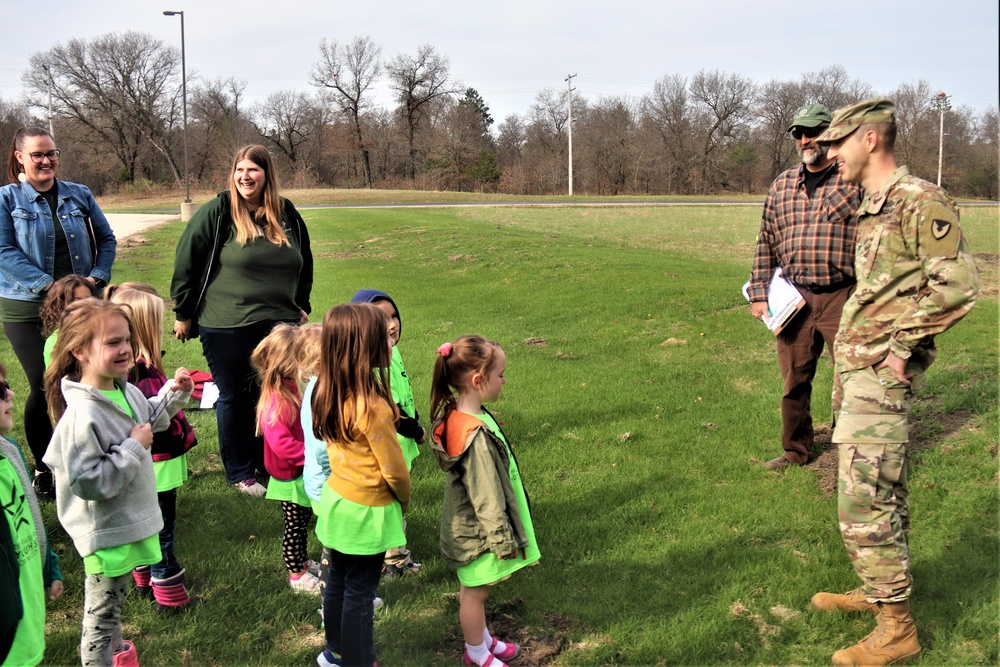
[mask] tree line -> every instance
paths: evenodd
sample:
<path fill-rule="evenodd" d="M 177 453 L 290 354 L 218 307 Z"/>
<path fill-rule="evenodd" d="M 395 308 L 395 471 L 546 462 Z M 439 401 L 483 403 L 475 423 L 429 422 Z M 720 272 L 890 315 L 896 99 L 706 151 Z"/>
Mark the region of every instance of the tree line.
<path fill-rule="evenodd" d="M 504 192 L 519 194 L 557 194 L 567 192 L 568 120 L 567 90 L 541 89 L 528 110 L 495 123 L 487 103 L 475 88 L 462 85 L 451 75 L 449 59 L 427 43 L 411 54 L 388 56 L 367 36 L 345 41 L 321 40 L 310 75 L 311 91 L 281 90 L 255 103 L 246 100 L 246 80 L 188 78 L 189 177 L 193 187 L 218 188 L 226 181 L 232 155 L 242 144 L 264 143 L 278 160 L 286 187 L 367 187 Z M 792 79 L 775 79 L 762 83 L 735 73 L 703 70 L 691 76 L 664 74 L 644 96 L 573 97 L 574 191 L 591 195 L 759 193 L 798 157 L 786 130 L 796 108 L 818 101 L 832 108 L 882 94 L 897 103 L 897 157 L 916 174 L 933 181 L 937 176 L 940 115 L 934 104 L 939 93 L 926 81 L 902 83 L 892 91 L 877 91 L 836 65 Z M 9 136 L 24 122 L 47 123 L 50 95 L 54 130 L 64 154 L 63 176 L 86 182 L 98 193 L 134 188 L 184 185 L 180 51 L 144 33 L 131 31 L 63 42 L 33 55 L 23 76 L 27 92 L 24 100 L 0 100 L 0 136 Z M 945 111 L 942 184 L 956 196 L 998 198 L 998 108 L 977 111 L 963 106 Z M 387 108 L 373 101 L 373 86 L 382 80 L 394 93 L 394 106 Z"/>

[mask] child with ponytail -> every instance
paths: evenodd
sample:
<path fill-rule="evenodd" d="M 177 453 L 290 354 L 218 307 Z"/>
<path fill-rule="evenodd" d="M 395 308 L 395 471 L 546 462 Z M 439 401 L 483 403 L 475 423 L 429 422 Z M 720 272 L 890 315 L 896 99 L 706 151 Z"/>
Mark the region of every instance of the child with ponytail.
<path fill-rule="evenodd" d="M 466 335 L 439 347 L 434 367 L 431 392 L 432 438 L 431 446 L 446 477 L 442 514 L 440 549 L 445 560 L 456 569 L 460 583 L 460 621 L 465 641 L 464 664 L 485 667 L 506 667 L 505 661 L 518 656 L 519 646 L 493 638 L 486 625 L 485 603 L 493 586 L 518 570 L 538 562 L 540 554 L 534 533 L 529 504 L 517 463 L 507 438 L 497 421 L 482 404 L 499 400 L 505 382 L 506 356 L 498 344 L 476 335 Z"/>

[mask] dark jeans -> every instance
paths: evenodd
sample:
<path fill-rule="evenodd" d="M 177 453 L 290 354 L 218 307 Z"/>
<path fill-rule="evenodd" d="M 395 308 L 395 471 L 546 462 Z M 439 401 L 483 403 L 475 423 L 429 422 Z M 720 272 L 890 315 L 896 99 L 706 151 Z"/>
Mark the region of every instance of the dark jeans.
<path fill-rule="evenodd" d="M 787 459 L 799 465 L 808 462 L 814 442 L 814 432 L 811 411 L 812 384 L 825 343 L 832 357 L 834 352 L 834 344 L 843 307 L 854 289 L 853 285 L 833 292 L 816 294 L 804 289 L 799 289 L 807 304 L 777 337 L 777 348 L 780 368 L 784 382 L 784 392 L 781 404 L 782 426 L 782 445 Z M 832 415 L 839 413 L 841 392 L 838 374 L 834 373 Z"/>
<path fill-rule="evenodd" d="M 163 521 L 164 527 L 159 533 L 159 541 L 162 558 L 160 562 L 151 566 L 152 577 L 156 579 L 166 579 L 179 573 L 182 569 L 175 558 L 174 553 L 174 533 L 176 518 L 176 505 L 177 489 L 157 493 Z"/>
<path fill-rule="evenodd" d="M 33 456 L 36 471 L 48 471 L 48 468 L 42 461 L 53 432 L 53 427 L 48 415 L 44 384 L 45 367 L 43 353 L 45 339 L 41 334 L 41 321 L 33 322 L 3 322 L 3 329 L 27 378 L 30 390 L 24 403 L 23 424 L 26 439 Z"/>
<path fill-rule="evenodd" d="M 262 437 L 256 435 L 255 409 L 259 396 L 259 383 L 250 362 L 251 353 L 277 322 L 269 320 L 242 327 L 227 329 L 199 328 L 203 351 L 219 393 L 216 409 L 220 454 L 227 482 L 234 484 L 254 477 L 255 470 L 265 473 Z"/>
<path fill-rule="evenodd" d="M 344 554 L 334 549 L 329 549 L 330 560 L 328 578 L 323 598 L 324 619 L 327 649 L 341 655 L 343 667 L 372 667 L 375 662 L 373 633 L 374 601 L 376 589 L 380 581 L 384 554 L 362 555 Z"/>

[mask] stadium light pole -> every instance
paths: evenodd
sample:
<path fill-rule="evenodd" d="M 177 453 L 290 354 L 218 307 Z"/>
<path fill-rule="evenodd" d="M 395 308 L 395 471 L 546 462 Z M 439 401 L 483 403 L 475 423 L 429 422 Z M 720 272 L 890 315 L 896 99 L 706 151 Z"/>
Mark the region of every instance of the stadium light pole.
<path fill-rule="evenodd" d="M 180 16 L 181 28 L 182 79 L 183 132 L 184 166 L 185 198 L 181 208 L 181 218 L 185 221 L 189 220 L 194 211 L 190 196 L 190 186 L 188 170 L 188 142 L 187 119 L 186 76 L 186 61 L 184 11 L 163 11 L 164 16 Z"/>
<path fill-rule="evenodd" d="M 938 110 L 940 114 L 939 145 L 939 154 L 937 180 L 937 185 L 941 186 L 942 176 L 943 154 L 943 142 L 944 130 L 943 126 L 944 112 L 951 108 L 947 94 L 942 92 L 932 100 L 932 108 Z"/>

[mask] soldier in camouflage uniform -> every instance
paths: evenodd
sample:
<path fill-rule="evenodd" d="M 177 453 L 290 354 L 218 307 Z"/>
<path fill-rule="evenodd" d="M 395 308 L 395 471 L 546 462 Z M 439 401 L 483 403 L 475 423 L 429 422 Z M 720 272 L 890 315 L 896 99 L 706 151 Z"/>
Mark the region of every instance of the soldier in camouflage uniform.
<path fill-rule="evenodd" d="M 888 100 L 876 98 L 837 110 L 830 126 L 816 141 L 829 145 L 829 155 L 837 160 L 845 179 L 862 184 L 867 194 L 859 210 L 855 265 L 858 283 L 855 292 L 845 305 L 835 345 L 835 357 L 845 393 L 833 440 L 839 444 L 839 521 L 845 547 L 864 586 L 845 594 L 818 593 L 812 600 L 814 610 L 868 611 L 877 614 L 878 627 L 858 644 L 833 655 L 835 665 L 892 665 L 917 655 L 921 650 L 909 609 L 911 586 L 908 549 L 909 510 L 906 465 L 909 414 L 913 397 L 936 354 L 933 338 L 958 322 L 974 305 L 978 291 L 978 273 L 960 227 L 956 203 L 940 188 L 909 174 L 906 166 L 897 167 L 893 151 L 896 130 L 894 105 Z"/>

